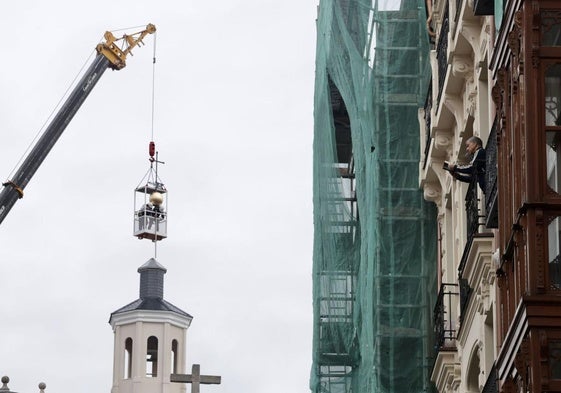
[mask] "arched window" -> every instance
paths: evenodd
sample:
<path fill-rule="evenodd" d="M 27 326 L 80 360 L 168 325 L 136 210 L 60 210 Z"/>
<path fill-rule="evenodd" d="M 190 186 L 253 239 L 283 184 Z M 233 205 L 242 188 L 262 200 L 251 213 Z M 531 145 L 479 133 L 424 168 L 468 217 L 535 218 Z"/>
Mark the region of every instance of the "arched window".
<path fill-rule="evenodd" d="M 158 361 L 158 339 L 154 336 L 150 336 L 147 341 L 146 367 L 146 377 L 157 377 Z"/>
<path fill-rule="evenodd" d="M 178 371 L 177 372 L 178 352 L 178 343 L 176 339 L 172 340 L 171 349 L 171 361 L 172 373 L 176 374 Z"/>
<path fill-rule="evenodd" d="M 132 376 L 132 361 L 133 345 L 132 338 L 128 337 L 125 341 L 124 360 L 124 378 L 129 380 Z"/>

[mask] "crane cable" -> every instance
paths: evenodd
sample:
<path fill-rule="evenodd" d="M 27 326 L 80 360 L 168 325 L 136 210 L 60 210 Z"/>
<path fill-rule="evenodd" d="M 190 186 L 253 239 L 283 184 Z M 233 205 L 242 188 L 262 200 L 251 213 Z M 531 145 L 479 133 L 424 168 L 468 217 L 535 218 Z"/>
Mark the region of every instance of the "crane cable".
<path fill-rule="evenodd" d="M 156 62 L 156 41 L 157 35 L 156 37 L 157 32 L 154 32 L 153 56 L 152 79 L 152 97 L 151 130 L 151 141 L 155 140 L 154 139 L 154 127 L 155 107 L 155 84 Z"/>
<path fill-rule="evenodd" d="M 155 150 L 154 137 L 154 130 L 155 108 L 155 86 L 156 64 L 156 42 L 157 34 L 155 31 L 153 41 L 153 53 L 152 76 L 152 86 L 151 109 L 151 132 L 150 153 L 151 155 L 156 154 L 155 183 L 158 184 L 158 155 L 157 151 L 152 152 L 152 148 Z M 157 231 L 158 225 L 155 225 L 154 230 L 154 258 L 157 259 L 157 243 L 158 245 Z M 151 160 L 151 168 L 154 161 Z"/>
<path fill-rule="evenodd" d="M 57 103 L 32 140 L 29 144 L 24 152 L 8 175 L 8 179 L 11 179 L 17 169 L 33 147 L 36 143 L 45 130 L 45 129 L 61 106 L 63 102 L 68 96 L 70 91 L 74 88 L 76 84 L 78 79 L 82 76 L 85 69 L 91 61 L 92 57 L 96 54 L 96 49 L 92 50 L 80 69 L 74 78 L 68 86 L 66 90 Z"/>
<path fill-rule="evenodd" d="M 60 108 L 63 101 L 67 98 L 70 91 L 75 86 L 78 79 L 82 76 L 85 69 L 91 61 L 91 60 L 97 52 L 94 48 L 91 52 L 74 78 L 68 86 L 66 90 L 57 103 L 38 131 L 8 175 L 8 179 L 11 179 L 17 169 L 43 133 L 46 127 L 50 122 L 55 114 Z M 154 75 L 155 69 L 153 69 L 152 104 L 152 141 L 153 139 L 154 108 Z M 129 31 L 133 29 L 137 29 L 143 27 L 143 25 L 130 27 L 113 30 L 111 32 Z M 154 36 L 154 56 L 153 60 L 155 68 L 155 54 L 156 46 L 155 33 Z M 99 43 L 103 42 L 104 37 L 102 35 L 98 42 Z"/>

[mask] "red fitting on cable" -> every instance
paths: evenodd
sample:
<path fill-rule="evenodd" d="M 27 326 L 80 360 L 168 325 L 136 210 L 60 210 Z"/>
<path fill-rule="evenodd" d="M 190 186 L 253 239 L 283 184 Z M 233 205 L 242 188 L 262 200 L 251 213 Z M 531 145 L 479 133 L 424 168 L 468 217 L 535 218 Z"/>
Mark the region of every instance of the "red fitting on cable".
<path fill-rule="evenodd" d="M 149 154 L 151 158 L 153 158 L 155 154 L 155 142 L 151 141 L 149 144 Z"/>

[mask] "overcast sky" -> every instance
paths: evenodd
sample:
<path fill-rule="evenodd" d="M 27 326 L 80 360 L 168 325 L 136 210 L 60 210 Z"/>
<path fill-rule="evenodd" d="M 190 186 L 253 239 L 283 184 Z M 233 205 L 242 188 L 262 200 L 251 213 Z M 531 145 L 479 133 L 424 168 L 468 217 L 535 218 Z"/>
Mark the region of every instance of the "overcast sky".
<path fill-rule="evenodd" d="M 154 137 L 163 165 L 158 170 L 169 191 L 169 238 L 158 244 L 158 261 L 168 269 L 165 279 L 165 299 L 195 316 L 187 335 L 187 364 L 199 363 L 203 374 L 222 375 L 221 386 L 202 386 L 202 393 L 266 393 L 307 392 L 311 361 L 312 315 L 312 127 L 316 0 L 143 1 L 99 1 L 91 3 L 55 0 L 7 2 L 0 13 L 3 37 L 0 83 L 0 179 L 5 180 L 105 31 L 154 23 L 157 28 Z M 0 226 L 0 374 L 11 376 L 10 389 L 23 393 L 37 391 L 39 381 L 47 382 L 47 393 L 109 392 L 112 384 L 113 333 L 108 321 L 111 312 L 138 298 L 138 267 L 155 255 L 152 242 L 132 237 L 133 190 L 147 170 L 151 120 L 153 38 L 149 36 L 121 72 L 108 69 L 26 189 L 25 194 Z"/>

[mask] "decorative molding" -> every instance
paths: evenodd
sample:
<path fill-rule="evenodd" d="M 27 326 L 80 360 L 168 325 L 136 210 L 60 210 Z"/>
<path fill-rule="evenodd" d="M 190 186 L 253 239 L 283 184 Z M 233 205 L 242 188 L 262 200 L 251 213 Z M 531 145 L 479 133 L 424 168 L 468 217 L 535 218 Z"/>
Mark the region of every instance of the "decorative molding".
<path fill-rule="evenodd" d="M 442 189 L 441 185 L 435 182 L 425 183 L 423 189 L 423 195 L 425 200 L 434 203 L 438 206 L 442 204 Z"/>
<path fill-rule="evenodd" d="M 452 74 L 457 77 L 461 77 L 467 80 L 469 79 L 473 79 L 473 71 L 474 69 L 473 65 L 473 61 L 470 56 L 460 55 L 454 55 L 452 61 Z"/>
<path fill-rule="evenodd" d="M 502 88 L 497 84 L 491 89 L 492 97 L 493 101 L 497 107 L 501 107 L 502 105 Z"/>
<path fill-rule="evenodd" d="M 463 103 L 459 96 L 447 94 L 443 94 L 443 96 L 441 100 L 444 105 L 455 117 L 456 123 L 458 130 L 463 129 L 464 123 L 464 112 Z"/>
<path fill-rule="evenodd" d="M 137 322 L 154 323 L 168 323 L 171 325 L 186 329 L 189 327 L 193 317 L 186 317 L 170 311 L 142 310 L 134 310 L 132 311 L 115 314 L 111 316 L 110 324 L 115 332 L 116 326 L 121 326 L 127 324 L 132 324 Z"/>
<path fill-rule="evenodd" d="M 531 42 L 531 50 L 532 66 L 537 69 L 540 63 L 539 54 L 539 44 L 540 36 L 539 38 L 540 22 L 540 14 L 539 3 L 535 2 L 532 2 L 532 27 L 531 33 L 529 38 Z M 520 16 L 521 21 L 520 24 L 522 23 L 522 16 Z"/>
<path fill-rule="evenodd" d="M 536 217 L 535 228 L 535 258 L 533 262 L 536 268 L 536 287 L 538 293 L 545 293 L 546 288 L 545 281 L 544 262 L 545 264 L 544 251 L 544 230 L 545 220 L 544 213 L 542 209 L 536 209 L 535 212 Z"/>
<path fill-rule="evenodd" d="M 549 350 L 548 345 L 547 334 L 544 329 L 539 329 L 538 333 L 540 349 L 539 354 L 540 367 L 541 381 L 541 389 L 540 390 L 545 392 L 549 390 Z"/>
<path fill-rule="evenodd" d="M 481 26 L 478 22 L 469 22 L 464 20 L 461 28 L 460 33 L 466 40 L 472 48 L 473 53 L 479 53 L 479 37 L 481 33 Z"/>
<path fill-rule="evenodd" d="M 452 154 L 452 150 L 453 142 L 452 144 L 453 134 L 451 130 L 435 129 L 434 134 L 434 148 L 439 151 L 446 154 L 444 155 L 449 158 Z"/>

